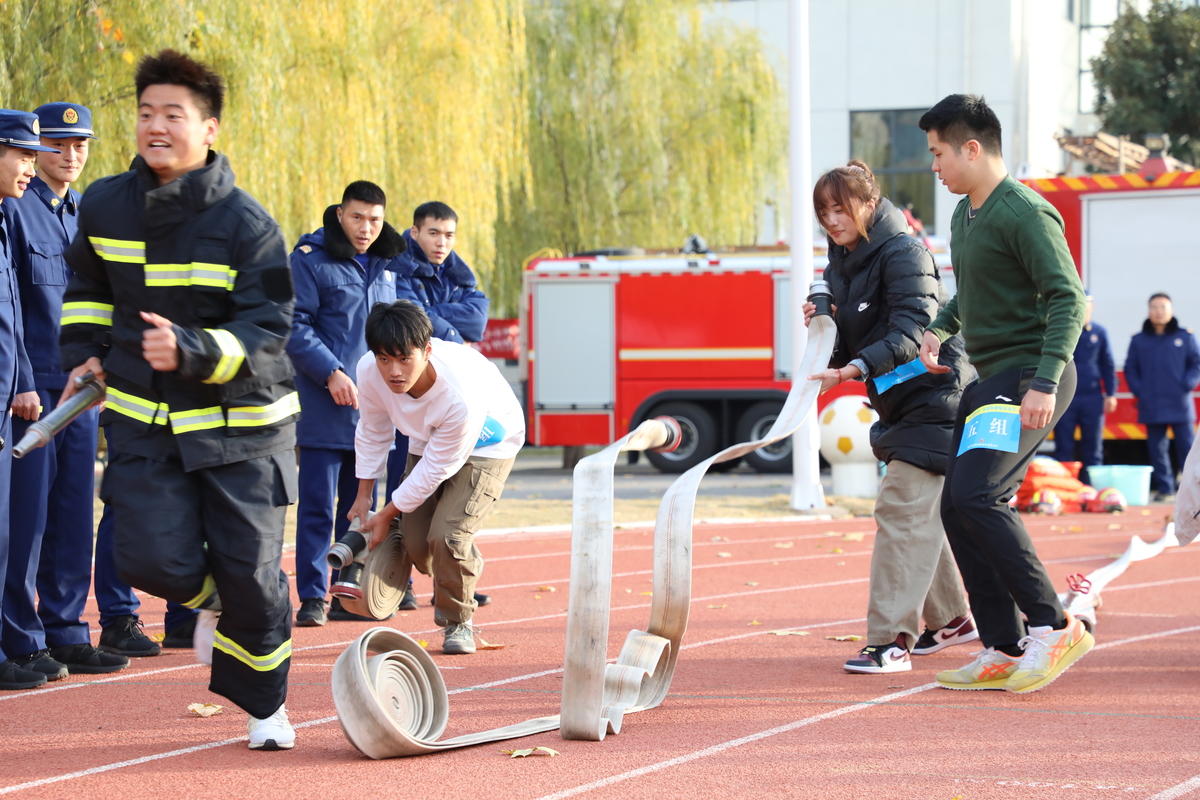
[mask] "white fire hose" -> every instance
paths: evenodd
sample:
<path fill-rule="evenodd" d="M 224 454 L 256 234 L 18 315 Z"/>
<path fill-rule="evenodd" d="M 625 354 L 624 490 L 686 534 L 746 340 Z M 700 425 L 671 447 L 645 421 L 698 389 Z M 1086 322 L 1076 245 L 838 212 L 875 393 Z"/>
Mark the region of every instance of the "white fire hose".
<path fill-rule="evenodd" d="M 373 759 L 416 755 L 526 736 L 560 728 L 564 739 L 602 740 L 607 732 L 619 733 L 624 715 L 656 707 L 667 695 L 688 618 L 691 599 L 691 553 L 694 504 L 699 482 L 712 464 L 732 460 L 791 435 L 814 409 L 821 382 L 805 379 L 827 367 L 835 341 L 835 325 L 829 316 L 814 316 L 808 329 L 808 343 L 783 410 L 764 439 L 731 446 L 686 471 L 666 490 L 655 525 L 652 605 L 646 631 L 631 630 L 614 664 L 607 664 L 612 579 L 614 467 L 620 452 L 660 448 L 670 438 L 665 423 L 651 419 L 600 452 L 580 460 L 574 471 L 571 569 L 561 714 L 440 741 L 450 712 L 446 687 L 434 661 L 416 641 L 392 628 L 379 627 L 368 630 L 337 658 L 332 675 L 333 695 L 341 727 L 350 743 Z M 353 610 L 383 619 L 398 606 L 394 562 L 403 558 L 398 550 L 381 553 L 384 543 L 368 556 L 363 579 L 364 605 Z M 386 590 L 370 586 L 385 582 Z"/>

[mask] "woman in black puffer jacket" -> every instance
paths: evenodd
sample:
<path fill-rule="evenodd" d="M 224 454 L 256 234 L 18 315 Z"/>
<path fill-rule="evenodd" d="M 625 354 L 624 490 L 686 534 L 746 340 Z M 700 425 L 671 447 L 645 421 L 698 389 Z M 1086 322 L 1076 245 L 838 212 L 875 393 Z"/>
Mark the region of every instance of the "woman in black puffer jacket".
<path fill-rule="evenodd" d="M 923 332 L 949 298 L 931 254 L 909 234 L 904 215 L 882 196 L 866 163 L 855 161 L 822 175 L 814 189 L 814 207 L 829 239 L 829 264 L 823 275 L 833 292 L 838 340 L 829 369 L 810 377 L 822 380 L 822 393 L 846 379 L 866 380 L 868 396 L 880 418 L 870 431 L 874 453 L 888 466 L 875 506 L 877 531 L 871 567 L 867 646 L 844 665 L 847 672 L 885 673 L 911 670 L 910 653 L 921 655 L 978 638 L 939 515 L 940 498 L 956 411 L 965 385 L 973 374 L 959 335 L 943 344 L 939 363 L 951 367 L 949 374 L 930 375 L 917 359 Z M 806 323 L 816 308 L 807 303 L 804 307 Z M 917 637 L 920 617 L 925 617 L 926 629 Z"/>

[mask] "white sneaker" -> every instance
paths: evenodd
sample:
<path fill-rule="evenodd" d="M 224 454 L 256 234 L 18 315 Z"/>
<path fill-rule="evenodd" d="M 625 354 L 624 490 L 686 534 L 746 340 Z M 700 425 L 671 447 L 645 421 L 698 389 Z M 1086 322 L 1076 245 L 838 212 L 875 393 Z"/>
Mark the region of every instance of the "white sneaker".
<path fill-rule="evenodd" d="M 220 613 L 212 610 L 205 609 L 199 611 L 193 635 L 193 644 L 197 661 L 206 665 L 212 665 L 212 654 L 216 629 Z"/>
<path fill-rule="evenodd" d="M 295 741 L 295 732 L 289 720 L 284 706 L 281 707 L 268 718 L 260 719 L 251 716 L 248 721 L 249 749 L 271 751 L 293 749 Z"/>

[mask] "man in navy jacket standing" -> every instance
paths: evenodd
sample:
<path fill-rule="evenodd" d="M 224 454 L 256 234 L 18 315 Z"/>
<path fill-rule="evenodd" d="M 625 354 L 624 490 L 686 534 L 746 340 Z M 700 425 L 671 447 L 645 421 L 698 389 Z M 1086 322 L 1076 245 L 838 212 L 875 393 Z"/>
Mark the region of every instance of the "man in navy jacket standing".
<path fill-rule="evenodd" d="M 1170 501 L 1175 493 L 1175 471 L 1172 465 L 1167 428 L 1173 431 L 1176 460 L 1182 466 L 1193 444 L 1196 413 L 1192 393 L 1200 379 L 1200 351 L 1191 330 L 1181 328 L 1174 316 L 1170 297 L 1158 292 L 1150 298 L 1148 316 L 1141 333 L 1132 337 L 1125 365 L 1126 381 L 1138 404 L 1138 421 L 1146 426 L 1150 461 L 1153 468 L 1152 483 L 1156 501 Z"/>
<path fill-rule="evenodd" d="M 1075 397 L 1054 430 L 1055 448 L 1054 458 L 1061 462 L 1074 460 L 1075 429 L 1080 431 L 1081 460 L 1083 467 L 1080 478 L 1088 483 L 1086 469 L 1103 463 L 1103 446 L 1102 439 L 1105 415 L 1113 412 L 1116 407 L 1117 382 L 1113 353 L 1106 329 L 1092 321 L 1093 299 L 1089 292 L 1084 326 L 1074 352 L 1078 381 Z"/>
<path fill-rule="evenodd" d="M 300 492 L 297 527 L 297 590 L 302 603 L 295 620 L 300 627 L 325 625 L 329 569 L 325 560 L 332 534 L 339 538 L 350 526 L 346 515 L 357 495 L 358 483 L 355 473 L 354 439 L 358 416 L 358 389 L 349 374 L 366 351 L 365 326 L 367 314 L 376 302 L 394 302 L 396 260 L 406 249 L 405 239 L 384 220 L 387 199 L 381 187 L 367 181 L 356 181 L 346 186 L 341 203 L 326 209 L 321 230 L 302 236 L 291 256 L 296 298 L 292 335 L 286 349 L 297 369 L 296 383 L 301 399 L 301 415 L 297 428 Z"/>
<path fill-rule="evenodd" d="M 99 651 L 91 645 L 89 625 L 82 617 L 92 582 L 94 480 L 99 412 L 93 408 L 84 412 L 49 443 L 13 463 L 11 489 L 21 500 L 10 508 L 10 557 L 4 585 L 3 647 L 15 661 L 59 681 L 70 673 L 96 674 L 117 671 L 129 665 L 125 655 L 156 655 L 160 647 L 143 635 L 132 617 L 107 636 L 117 645 L 117 655 Z M 63 297 L 71 272 L 63 256 L 78 227 L 79 193 L 70 186 L 82 175 L 93 134 L 90 109 L 78 104 L 54 102 L 36 108 L 43 144 L 60 152 L 39 154 L 37 173 L 23 197 L 11 199 L 6 207 L 13 244 L 12 259 L 18 285 L 23 319 L 23 343 L 29 366 L 22 363 L 12 421 L 14 441 L 19 441 L 31 423 L 53 408 L 66 383 L 59 350 L 60 320 L 64 312 Z"/>
<path fill-rule="evenodd" d="M 22 197 L 36 173 L 37 152 L 58 152 L 40 144 L 40 125 L 35 114 L 0 108 L 0 443 L 0 520 L 5 524 L 0 524 L 0 576 L 7 570 L 9 535 L 7 522 L 9 514 L 11 463 L 11 412 L 18 390 L 18 366 L 25 358 L 22 343 L 22 320 L 18 298 L 18 286 L 11 263 L 12 247 L 5 218 L 8 204 L 3 201 Z M 18 664 L 0 648 L 0 691 L 31 688 L 47 683 L 46 674 Z M 21 368 L 29 369 L 26 362 Z"/>
<path fill-rule="evenodd" d="M 482 340 L 488 317 L 489 300 L 478 288 L 476 279 L 468 264 L 453 250 L 456 240 L 458 216 L 452 208 L 443 202 L 431 201 L 420 205 L 414 210 L 412 227 L 402 233 L 408 249 L 399 260 L 397 276 L 397 299 L 409 299 L 423 309 L 433 325 L 432 337 L 455 343 L 477 342 Z M 387 463 L 386 491 L 388 498 L 396 491 L 405 468 L 408 451 L 408 438 L 398 432 Z M 417 607 L 410 583 L 400 608 L 409 611 Z M 476 592 L 475 599 L 479 605 L 489 604 L 490 597 Z"/>

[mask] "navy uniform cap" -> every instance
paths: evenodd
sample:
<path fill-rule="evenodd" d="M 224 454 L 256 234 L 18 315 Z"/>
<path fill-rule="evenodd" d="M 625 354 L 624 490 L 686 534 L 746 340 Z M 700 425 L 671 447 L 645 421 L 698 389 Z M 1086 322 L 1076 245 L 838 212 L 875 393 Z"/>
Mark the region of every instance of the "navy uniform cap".
<path fill-rule="evenodd" d="M 41 129 L 40 135 L 47 138 L 73 138 L 77 137 L 96 138 L 92 129 L 92 115 L 89 109 L 82 105 L 64 102 L 56 102 L 41 105 L 34 112 L 38 117 Z"/>
<path fill-rule="evenodd" d="M 0 145 L 9 146 L 33 151 L 59 153 L 56 149 L 45 147 L 40 144 L 40 129 L 38 117 L 33 113 L 4 109 L 0 109 Z"/>

